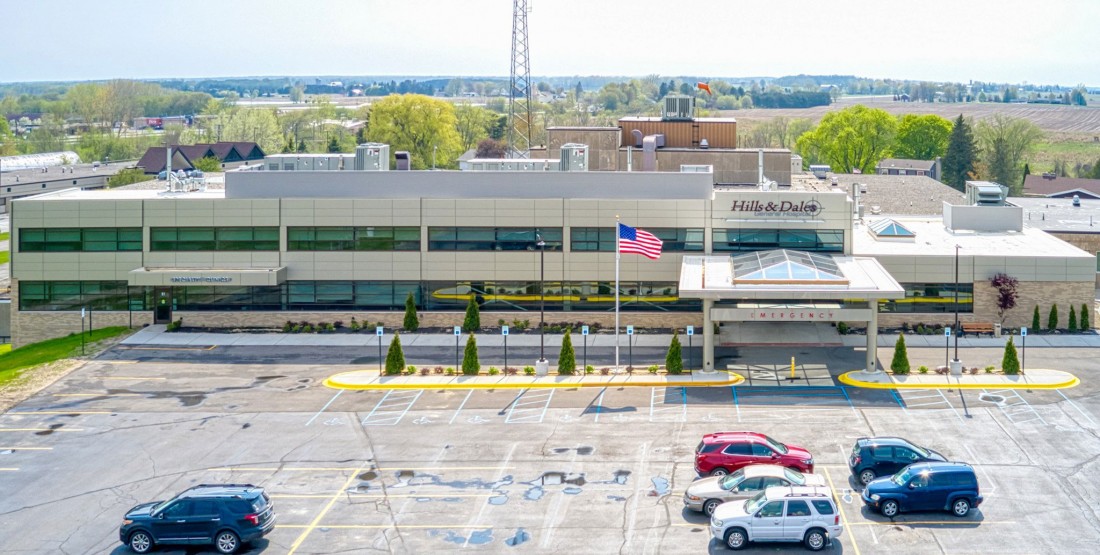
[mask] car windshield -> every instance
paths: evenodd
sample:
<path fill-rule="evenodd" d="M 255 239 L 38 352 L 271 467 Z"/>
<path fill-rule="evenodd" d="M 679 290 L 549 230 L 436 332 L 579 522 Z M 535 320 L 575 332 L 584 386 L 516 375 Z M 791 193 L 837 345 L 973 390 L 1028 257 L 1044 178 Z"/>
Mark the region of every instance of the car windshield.
<path fill-rule="evenodd" d="M 910 448 L 916 452 L 920 457 L 925 458 L 930 458 L 930 452 L 926 449 L 922 447 L 910 444 Z"/>
<path fill-rule="evenodd" d="M 790 451 L 785 445 L 776 441 L 768 436 L 764 436 L 767 443 L 773 450 L 781 454 L 786 454 Z"/>
<path fill-rule="evenodd" d="M 755 514 L 763 505 L 767 503 L 766 492 L 762 491 L 745 501 L 744 509 L 747 514 Z"/>
<path fill-rule="evenodd" d="M 793 484 L 798 485 L 804 485 L 806 481 L 805 476 L 801 473 L 794 470 L 787 468 L 783 468 L 784 474 L 787 480 Z"/>
<path fill-rule="evenodd" d="M 891 481 L 900 486 L 907 484 L 912 477 L 912 473 L 910 471 L 908 467 L 906 467 L 891 477 Z"/>
<path fill-rule="evenodd" d="M 741 469 L 722 478 L 719 485 L 721 489 L 729 491 L 735 488 L 743 481 L 745 477 L 743 469 Z"/>

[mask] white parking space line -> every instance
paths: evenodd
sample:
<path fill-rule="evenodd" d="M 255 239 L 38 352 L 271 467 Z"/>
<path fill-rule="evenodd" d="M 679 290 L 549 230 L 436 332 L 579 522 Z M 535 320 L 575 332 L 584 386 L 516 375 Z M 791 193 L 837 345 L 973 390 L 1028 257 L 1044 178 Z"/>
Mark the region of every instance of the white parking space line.
<path fill-rule="evenodd" d="M 650 414 L 649 418 L 650 422 L 661 421 L 667 421 L 682 422 L 686 421 L 687 412 L 685 387 L 656 387 L 651 390 Z"/>
<path fill-rule="evenodd" d="M 304 425 L 308 426 L 328 408 L 345 390 L 340 390 Z"/>
<path fill-rule="evenodd" d="M 458 415 L 464 407 L 464 406 L 474 391 L 473 389 L 469 390 L 467 396 L 463 400 L 448 423 L 449 424 L 453 424 Z"/>
<path fill-rule="evenodd" d="M 1044 425 L 1048 425 L 1046 421 L 1031 404 L 1024 399 L 1016 390 L 1004 390 L 992 391 L 982 390 L 983 394 L 1000 396 L 1005 400 L 1000 403 L 996 403 L 998 407 L 1008 420 L 1014 424 L 1023 424 L 1033 422 L 1040 422 Z"/>
<path fill-rule="evenodd" d="M 938 389 L 916 389 L 914 390 L 907 390 L 902 395 L 905 407 L 909 409 L 920 408 L 947 408 L 951 409 L 959 420 L 963 422 L 963 417 L 942 390 Z"/>
<path fill-rule="evenodd" d="M 527 390 L 514 400 L 504 422 L 506 423 L 541 423 L 549 406 L 555 390 L 551 389 L 541 389 L 539 390 Z"/>
<path fill-rule="evenodd" d="M 1093 426 L 1096 426 L 1096 422 L 1083 408 L 1063 394 L 1060 390 L 1056 390 L 1059 395 L 1067 402 L 1085 417 Z"/>
<path fill-rule="evenodd" d="M 390 426 L 398 424 L 408 411 L 419 398 L 424 390 L 389 390 L 367 416 L 360 423 L 365 426 L 378 425 L 385 425 Z"/>
<path fill-rule="evenodd" d="M 601 391 L 595 403 L 597 409 L 594 416 L 594 422 L 598 422 L 604 396 L 606 392 L 607 388 L 606 387 L 601 389 Z"/>

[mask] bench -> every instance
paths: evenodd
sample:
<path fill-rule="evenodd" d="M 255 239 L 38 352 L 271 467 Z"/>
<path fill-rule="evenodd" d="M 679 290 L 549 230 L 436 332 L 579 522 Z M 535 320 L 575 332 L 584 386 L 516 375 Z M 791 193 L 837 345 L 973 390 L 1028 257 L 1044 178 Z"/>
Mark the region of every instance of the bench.
<path fill-rule="evenodd" d="M 985 322 L 980 322 L 978 323 L 962 323 L 961 326 L 963 334 L 971 334 L 969 333 L 979 334 L 986 333 L 992 336 L 994 333 L 994 327 L 993 323 Z"/>

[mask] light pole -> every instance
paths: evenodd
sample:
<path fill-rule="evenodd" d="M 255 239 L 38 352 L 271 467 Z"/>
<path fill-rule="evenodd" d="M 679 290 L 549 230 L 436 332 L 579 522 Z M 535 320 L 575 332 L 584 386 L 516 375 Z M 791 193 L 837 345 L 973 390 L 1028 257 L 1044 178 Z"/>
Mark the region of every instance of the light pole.
<path fill-rule="evenodd" d="M 432 167 L 433 170 L 437 169 L 436 168 L 436 155 L 438 147 L 437 145 L 433 145 Z"/>
<path fill-rule="evenodd" d="M 544 285 L 545 273 L 545 248 L 546 244 L 541 235 L 536 233 L 536 237 L 537 241 L 536 245 L 540 251 L 540 357 L 539 362 L 546 362 L 544 350 L 545 344 L 544 340 L 545 334 L 544 316 L 545 308 L 545 289 Z"/>
<path fill-rule="evenodd" d="M 958 351 L 958 338 L 960 329 L 959 324 L 958 290 L 959 286 L 959 253 L 960 245 L 955 245 L 955 273 L 954 296 L 954 327 L 955 331 L 954 344 L 954 360 L 957 364 L 959 362 Z"/>

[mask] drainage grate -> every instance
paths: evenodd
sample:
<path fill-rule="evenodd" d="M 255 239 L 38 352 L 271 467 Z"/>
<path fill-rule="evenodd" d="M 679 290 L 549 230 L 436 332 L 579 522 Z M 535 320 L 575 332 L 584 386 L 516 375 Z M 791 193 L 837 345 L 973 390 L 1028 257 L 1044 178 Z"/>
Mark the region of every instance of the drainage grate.
<path fill-rule="evenodd" d="M 997 404 L 1001 404 L 1006 400 L 1003 396 L 991 394 L 979 394 L 979 400 L 987 402 Z"/>

